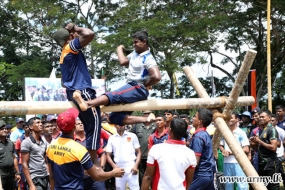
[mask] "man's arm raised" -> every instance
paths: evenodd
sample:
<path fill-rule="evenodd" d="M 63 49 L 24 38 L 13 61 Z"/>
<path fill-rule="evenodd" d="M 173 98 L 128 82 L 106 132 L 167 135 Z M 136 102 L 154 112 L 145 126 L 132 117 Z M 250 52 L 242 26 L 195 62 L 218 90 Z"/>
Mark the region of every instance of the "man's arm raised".
<path fill-rule="evenodd" d="M 117 50 L 118 60 L 121 66 L 125 66 L 129 65 L 129 61 L 127 57 L 124 55 L 124 51 L 125 49 L 124 45 L 121 45 L 117 47 Z"/>
<path fill-rule="evenodd" d="M 77 32 L 79 36 L 79 40 L 81 47 L 82 48 L 83 48 L 89 44 L 94 38 L 95 37 L 95 33 L 91 30 L 88 28 L 79 27 L 72 23 L 70 23 L 65 27 L 70 33 L 74 33 Z"/>

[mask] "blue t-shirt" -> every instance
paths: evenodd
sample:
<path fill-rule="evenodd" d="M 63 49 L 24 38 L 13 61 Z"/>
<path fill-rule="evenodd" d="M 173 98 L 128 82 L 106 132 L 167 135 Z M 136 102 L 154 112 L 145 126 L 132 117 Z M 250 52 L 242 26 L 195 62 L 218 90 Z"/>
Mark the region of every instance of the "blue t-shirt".
<path fill-rule="evenodd" d="M 196 156 L 200 156 L 200 161 L 195 170 L 194 176 L 213 176 L 214 172 L 216 172 L 215 165 L 215 163 L 212 148 L 212 143 L 211 138 L 207 132 L 206 133 L 206 128 L 199 128 L 193 135 L 189 147 L 194 151 Z"/>
<path fill-rule="evenodd" d="M 284 131 L 285 129 L 285 116 L 284 118 L 280 123 L 278 120 L 277 125 L 277 126 L 283 129 Z"/>
<path fill-rule="evenodd" d="M 60 59 L 60 65 L 62 76 L 62 81 L 68 90 L 81 90 L 92 87 L 91 77 L 88 71 L 85 57 L 81 50 L 81 46 L 79 40 L 79 38 L 77 38 L 73 40 L 68 44 L 67 44 L 63 47 Z"/>
<path fill-rule="evenodd" d="M 10 138 L 10 140 L 15 143 L 19 137 L 21 137 L 24 133 L 25 132 L 24 129 L 18 128 L 17 128 L 11 133 Z"/>

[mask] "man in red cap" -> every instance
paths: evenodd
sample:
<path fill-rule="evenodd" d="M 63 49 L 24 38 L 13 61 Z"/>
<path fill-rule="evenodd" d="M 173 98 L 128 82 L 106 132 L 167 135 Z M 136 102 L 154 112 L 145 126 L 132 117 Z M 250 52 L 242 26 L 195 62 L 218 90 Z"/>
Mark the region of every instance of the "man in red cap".
<path fill-rule="evenodd" d="M 74 108 L 71 108 L 66 111 L 60 114 L 57 119 L 57 124 L 62 133 L 62 135 L 50 144 L 47 150 L 48 167 L 50 172 L 50 179 L 51 189 L 69 189 L 84 190 L 82 178 L 84 174 L 83 172 L 85 169 L 92 179 L 98 181 L 103 181 L 112 177 L 122 177 L 124 174 L 124 169 L 119 168 L 115 168 L 109 172 L 104 172 L 102 168 L 94 165 L 91 159 L 90 155 L 85 147 L 78 143 L 73 140 L 75 127 L 76 119 L 78 115 L 78 110 Z"/>

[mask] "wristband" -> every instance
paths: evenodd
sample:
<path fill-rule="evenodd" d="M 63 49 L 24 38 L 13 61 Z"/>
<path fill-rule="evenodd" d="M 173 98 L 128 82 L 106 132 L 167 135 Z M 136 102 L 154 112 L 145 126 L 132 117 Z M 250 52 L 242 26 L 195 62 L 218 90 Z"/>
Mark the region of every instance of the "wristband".
<path fill-rule="evenodd" d="M 21 175 L 20 171 L 19 173 L 15 173 L 15 175 Z"/>

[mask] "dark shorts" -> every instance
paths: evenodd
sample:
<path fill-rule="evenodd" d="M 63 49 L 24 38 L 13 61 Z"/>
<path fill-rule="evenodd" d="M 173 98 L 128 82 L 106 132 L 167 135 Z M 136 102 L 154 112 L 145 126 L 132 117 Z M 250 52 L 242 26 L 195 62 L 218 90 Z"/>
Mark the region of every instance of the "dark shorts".
<path fill-rule="evenodd" d="M 32 181 L 36 188 L 36 190 L 48 190 L 48 176 L 46 177 L 36 177 L 32 179 Z"/>
<path fill-rule="evenodd" d="M 275 178 L 273 177 L 275 173 L 279 173 L 281 164 L 278 158 L 266 158 L 267 162 L 261 162 L 262 158 L 259 157 L 259 159 L 258 172 L 259 176 L 270 176 L 272 180 L 273 179 Z M 279 189 L 280 185 L 280 183 L 271 183 L 271 182 L 266 186 L 268 190 L 275 189 Z"/>
<path fill-rule="evenodd" d="M 0 188 L 2 188 L 5 190 L 7 189 L 8 190 L 10 189 L 13 190 L 16 188 L 15 176 L 10 176 L 12 177 L 1 177 L 2 185 L 2 187 L 0 185 Z"/>
<path fill-rule="evenodd" d="M 147 100 L 147 98 L 149 94 L 148 90 L 144 87 L 133 81 L 126 84 L 120 88 L 114 91 L 106 93 L 105 95 L 109 98 L 110 104 L 113 104 L 132 103 L 144 100 Z M 126 116 L 131 114 L 133 112 L 112 112 L 109 117 L 110 122 L 114 124 L 121 125 L 123 125 L 123 121 Z"/>
<path fill-rule="evenodd" d="M 101 118 L 100 107 L 90 108 L 85 111 L 81 111 L 77 103 L 73 98 L 73 94 L 74 90 L 66 90 L 68 100 L 73 102 L 77 107 L 80 113 L 79 112 L 79 117 L 83 124 L 84 124 L 84 128 L 86 135 L 86 148 L 89 150 L 96 150 L 100 148 L 100 144 L 101 124 Z M 84 100 L 91 100 L 96 98 L 96 92 L 94 89 L 88 88 L 89 89 L 79 90 L 81 91 L 81 95 Z"/>
<path fill-rule="evenodd" d="M 105 183 L 104 181 L 95 181 L 90 177 L 86 178 L 83 178 L 84 186 L 84 190 L 106 190 Z"/>
<path fill-rule="evenodd" d="M 214 175 L 212 176 L 200 176 L 194 175 L 192 182 L 190 186 L 189 190 L 213 190 L 215 189 L 214 184 Z"/>

